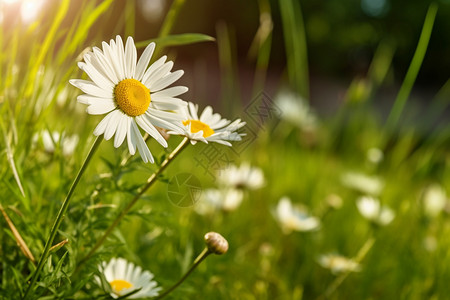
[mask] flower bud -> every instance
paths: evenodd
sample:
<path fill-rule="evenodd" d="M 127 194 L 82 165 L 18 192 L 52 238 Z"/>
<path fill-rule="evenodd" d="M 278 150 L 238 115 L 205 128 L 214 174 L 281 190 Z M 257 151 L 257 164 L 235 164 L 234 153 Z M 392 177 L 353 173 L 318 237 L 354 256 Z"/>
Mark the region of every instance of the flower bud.
<path fill-rule="evenodd" d="M 220 255 L 226 253 L 228 250 L 229 246 L 227 241 L 223 236 L 218 233 L 214 232 L 210 232 L 206 233 L 204 238 L 207 247 L 210 252 L 216 254 Z"/>

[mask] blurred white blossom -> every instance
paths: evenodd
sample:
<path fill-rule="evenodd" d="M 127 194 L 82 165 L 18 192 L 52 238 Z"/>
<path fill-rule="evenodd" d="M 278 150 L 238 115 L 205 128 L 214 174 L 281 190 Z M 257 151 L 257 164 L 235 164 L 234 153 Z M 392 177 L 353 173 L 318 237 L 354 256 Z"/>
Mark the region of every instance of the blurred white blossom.
<path fill-rule="evenodd" d="M 353 172 L 348 172 L 341 175 L 341 180 L 342 184 L 348 187 L 366 194 L 377 196 L 380 194 L 384 186 L 384 182 L 377 177 L 369 176 L 361 173 Z"/>
<path fill-rule="evenodd" d="M 383 160 L 384 156 L 383 151 L 378 148 L 370 148 L 367 152 L 367 158 L 371 163 L 376 164 L 380 163 Z"/>
<path fill-rule="evenodd" d="M 281 111 L 281 118 L 295 125 L 301 129 L 308 131 L 313 131 L 317 129 L 318 123 L 317 117 L 315 113 L 311 108 L 307 102 L 299 95 L 292 92 L 284 91 L 281 91 L 275 100 L 275 103 Z"/>
<path fill-rule="evenodd" d="M 77 135 L 67 136 L 64 132 L 60 134 L 60 133 L 54 130 L 51 134 L 48 130 L 44 130 L 34 135 L 33 139 L 34 143 L 41 139 L 45 152 L 52 153 L 55 151 L 56 145 L 60 145 L 62 152 L 64 156 L 70 156 L 74 153 L 75 149 L 79 142 L 79 138 Z"/>
<path fill-rule="evenodd" d="M 427 216 L 432 217 L 436 217 L 445 207 L 447 203 L 447 198 L 445 190 L 441 186 L 437 184 L 433 184 L 426 188 L 423 195 L 423 199 L 424 211 Z"/>
<path fill-rule="evenodd" d="M 334 209 L 339 209 L 341 208 L 343 204 L 343 200 L 342 199 L 339 195 L 335 194 L 331 194 L 327 196 L 325 200 L 328 206 Z"/>
<path fill-rule="evenodd" d="M 344 272 L 359 272 L 361 269 L 361 265 L 352 259 L 336 254 L 327 254 L 321 255 L 318 259 L 318 263 L 325 268 L 330 269 L 333 274 L 338 274 Z"/>
<path fill-rule="evenodd" d="M 291 233 L 293 231 L 311 231 L 319 228 L 320 224 L 319 219 L 310 215 L 304 210 L 293 206 L 290 199 L 286 197 L 282 197 L 279 202 L 276 208 L 275 217 L 279 223 L 284 233 L 287 234 Z"/>
<path fill-rule="evenodd" d="M 195 211 L 200 214 L 203 215 L 211 214 L 218 210 L 227 211 L 227 212 L 236 210 L 242 202 L 244 195 L 242 190 L 231 188 L 227 188 L 225 189 L 208 189 L 202 192 L 200 199 L 195 206 Z"/>
<path fill-rule="evenodd" d="M 357 205 L 358 209 L 362 216 L 371 221 L 380 225 L 388 225 L 395 218 L 395 214 L 393 210 L 386 206 L 382 206 L 379 200 L 375 198 L 368 196 L 362 196 L 357 201 Z"/>
<path fill-rule="evenodd" d="M 219 184 L 225 187 L 233 188 L 246 189 L 253 190 L 261 188 L 265 183 L 263 171 L 259 168 L 250 166 L 246 161 L 239 166 L 240 167 L 233 165 L 226 169 L 221 170 L 217 175 L 217 180 Z"/>

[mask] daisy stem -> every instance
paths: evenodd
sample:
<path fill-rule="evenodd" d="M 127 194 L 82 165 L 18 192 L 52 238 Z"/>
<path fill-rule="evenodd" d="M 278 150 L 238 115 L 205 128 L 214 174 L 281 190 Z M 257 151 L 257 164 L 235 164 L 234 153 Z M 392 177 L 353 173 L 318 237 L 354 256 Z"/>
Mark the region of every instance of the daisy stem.
<path fill-rule="evenodd" d="M 160 166 L 148 179 L 145 186 L 140 190 L 128 204 L 120 213 L 114 221 L 108 228 L 103 235 L 97 242 L 90 251 L 79 263 L 78 267 L 88 260 L 98 249 L 102 245 L 106 239 L 120 222 L 130 210 L 134 205 L 142 196 L 156 181 L 158 177 L 165 169 L 172 160 L 189 144 L 189 138 L 184 138 L 182 142 L 178 145 L 176 149 L 171 152 L 162 163 Z"/>
<path fill-rule="evenodd" d="M 205 248 L 195 260 L 193 264 L 188 271 L 184 274 L 182 278 L 181 278 L 172 286 L 167 290 L 162 293 L 162 294 L 155 298 L 157 300 L 161 299 L 166 296 L 170 293 L 182 283 L 194 270 L 202 261 L 212 253 L 208 248 Z"/>
<path fill-rule="evenodd" d="M 319 299 L 327 299 L 332 295 L 348 276 L 350 273 L 350 271 L 345 271 L 347 272 L 344 272 L 333 281 L 328 287 L 323 294 Z M 368 239 L 363 245 L 358 252 L 354 260 L 356 263 L 360 263 L 362 260 L 367 254 L 372 247 L 375 242 L 375 238 L 373 237 L 369 237 Z"/>
<path fill-rule="evenodd" d="M 66 213 L 72 196 L 79 182 L 91 159 L 98 148 L 103 138 L 97 137 L 78 172 L 60 209 L 52 227 L 48 238 L 45 245 L 44 250 L 39 260 L 38 264 L 25 293 L 23 299 L 26 299 L 29 294 L 32 290 L 49 255 L 50 250 L 59 228 Z"/>

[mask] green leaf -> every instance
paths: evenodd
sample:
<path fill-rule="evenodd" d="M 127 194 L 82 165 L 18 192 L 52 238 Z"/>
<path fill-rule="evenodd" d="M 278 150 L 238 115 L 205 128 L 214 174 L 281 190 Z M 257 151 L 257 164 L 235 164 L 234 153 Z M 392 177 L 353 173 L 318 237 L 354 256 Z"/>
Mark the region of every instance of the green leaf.
<path fill-rule="evenodd" d="M 160 47 L 187 45 L 197 43 L 211 41 L 215 41 L 215 38 L 204 34 L 192 33 L 181 34 L 171 35 L 139 42 L 135 44 L 138 49 L 146 47 L 149 43 L 154 42 Z"/>

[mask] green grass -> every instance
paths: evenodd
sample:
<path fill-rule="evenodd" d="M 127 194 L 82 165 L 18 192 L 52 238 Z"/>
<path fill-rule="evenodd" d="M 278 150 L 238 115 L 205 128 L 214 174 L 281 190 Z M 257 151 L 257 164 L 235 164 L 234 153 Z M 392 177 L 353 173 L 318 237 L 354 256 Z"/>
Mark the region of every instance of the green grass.
<path fill-rule="evenodd" d="M 53 245 L 68 238 L 68 243 L 52 252 L 31 292 L 31 299 L 108 299 L 108 295 L 94 282 L 99 263 L 114 257 L 125 257 L 155 274 L 155 279 L 165 291 L 181 277 L 204 247 L 203 235 L 214 230 L 227 238 L 230 248 L 225 255 L 208 257 L 168 299 L 324 299 L 324 293 L 339 277 L 317 263 L 319 255 L 334 252 L 355 259 L 366 241 L 374 239 L 374 244 L 360 260 L 361 272 L 349 273 L 330 295 L 328 299 L 445 299 L 449 293 L 450 266 L 450 223 L 448 206 L 435 217 L 427 216 L 424 210 L 424 190 L 437 183 L 450 195 L 450 162 L 448 152 L 450 138 L 448 124 L 428 135 L 418 126 L 386 127 L 376 111 L 376 90 L 381 87 L 390 68 L 395 49 L 386 41 L 381 43 L 376 53 L 367 78 L 355 81 L 349 89 L 346 101 L 335 116 L 320 119 L 315 130 L 301 128 L 284 119 L 268 121 L 261 130 L 247 117 L 237 95 L 232 101 L 234 107 L 214 107 L 228 119 L 243 118 L 256 134 L 256 139 L 238 156 L 225 146 L 217 146 L 237 163 L 248 162 L 263 169 L 266 185 L 260 189 L 246 192 L 242 204 L 233 212 L 217 211 L 210 215 L 198 215 L 194 206 L 180 207 L 171 203 L 167 197 L 168 181 L 175 175 L 187 171 L 199 178 L 203 188 L 217 187 L 216 183 L 195 160 L 208 145 L 199 143 L 184 150 L 168 168 L 158 182 L 142 197 L 99 250 L 84 264 L 79 263 L 158 166 L 143 163 L 137 154 L 125 164 L 120 164 L 127 156 L 126 146 L 115 149 L 110 141 L 103 141 L 81 179 Z M 104 26 L 118 2 L 106 0 L 95 6 L 92 1 L 82 1 L 80 12 L 70 13 L 70 1 L 61 1 L 49 11 L 53 18 L 39 19 L 39 25 L 17 27 L 2 32 L 0 62 L 0 152 L 0 203 L 37 261 L 41 255 L 52 225 L 73 180 L 94 141 L 92 131 L 101 118 L 87 115 L 82 104 L 76 103 L 77 89 L 68 85 L 68 80 L 82 76 L 75 63 L 80 52 L 111 37 Z M 22 252 L 8 222 L 0 216 L 0 299 L 21 299 L 36 267 Z M 307 98 L 309 93 L 303 24 L 295 16 L 301 13 L 300 8 L 289 1 L 280 1 L 288 62 L 286 84 Z M 378 198 L 396 212 L 395 220 L 386 226 L 373 226 L 359 214 L 355 201 L 363 194 L 342 184 L 341 175 L 351 171 L 379 177 L 386 184 Z M 274 216 L 277 203 L 282 196 L 289 196 L 294 204 L 302 204 L 321 221 L 320 230 L 284 234 Z M 218 98 L 239 94 L 233 32 L 230 24 L 220 23 L 216 30 L 223 85 L 237 89 L 225 91 Z M 261 22 L 248 55 L 255 60 L 254 94 L 264 84 L 270 63 L 272 31 L 270 18 Z M 431 6 L 425 21 L 421 41 L 391 115 L 391 125 L 397 125 L 425 53 L 437 7 Z M 136 44 L 141 47 L 153 40 L 162 46 L 180 46 L 193 43 L 214 41 L 212 37 L 195 33 L 174 34 L 170 31 L 186 3 L 175 0 L 158 36 Z M 55 141 L 55 151 L 45 151 L 41 140 L 33 137 L 43 129 L 79 136 L 80 141 L 71 157 L 63 154 L 62 144 Z M 437 109 L 428 117 L 432 120 L 448 103 L 447 83 L 433 101 Z M 159 162 L 169 153 L 151 139 L 148 146 Z M 380 148 L 385 157 L 378 163 L 369 162 L 366 151 L 374 147 Z M 329 208 L 326 198 L 337 194 L 343 201 L 339 209 Z M 260 1 L 260 15 L 269 14 L 274 10 L 267 1 Z M 133 18 L 126 17 L 122 31 L 135 32 Z M 169 140 L 169 149 L 174 149 L 182 139 L 173 135 Z M 123 11 L 126 16 L 132 15 L 136 9 L 134 2 Z"/>

